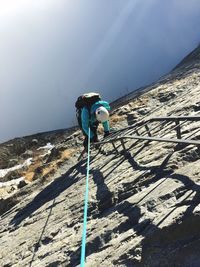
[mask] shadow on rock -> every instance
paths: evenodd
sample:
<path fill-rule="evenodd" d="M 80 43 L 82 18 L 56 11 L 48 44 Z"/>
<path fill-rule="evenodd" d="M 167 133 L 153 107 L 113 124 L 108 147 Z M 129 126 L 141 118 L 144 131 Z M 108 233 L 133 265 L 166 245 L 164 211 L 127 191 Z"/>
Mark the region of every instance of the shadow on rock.
<path fill-rule="evenodd" d="M 187 176 L 178 174 L 171 174 L 165 179 L 178 179 L 183 185 L 180 191 L 177 195 L 177 204 L 169 208 L 169 212 L 163 216 L 159 222 L 155 224 L 147 219 L 141 223 L 137 223 L 137 217 L 140 218 L 141 216 L 139 207 L 134 207 L 129 203 L 115 209 L 119 212 L 129 217 L 127 221 L 118 226 L 118 232 L 129 230 L 132 226 L 135 232 L 144 237 L 141 247 L 142 247 L 141 261 L 139 262 L 133 258 L 136 256 L 136 248 L 130 248 L 125 254 L 120 256 L 113 264 L 122 264 L 126 266 L 134 266 L 138 267 L 147 266 L 160 266 L 169 267 L 192 266 L 196 267 L 200 265 L 200 261 L 199 257 L 200 253 L 200 237 L 199 228 L 200 218 L 199 214 L 194 214 L 193 212 L 195 208 L 199 203 L 200 197 L 200 186 L 196 184 Z M 177 222 L 166 227 L 160 228 L 160 226 L 177 208 L 188 204 L 188 207 L 181 217 L 177 219 Z M 139 212 L 137 216 L 134 215 L 134 209 Z M 184 196 L 186 195 L 179 203 L 178 199 Z M 194 192 L 195 193 L 194 197 L 190 198 Z M 113 229 L 114 233 L 117 229 Z M 187 193 L 191 190 L 191 193 Z"/>
<path fill-rule="evenodd" d="M 58 178 L 50 184 L 36 196 L 33 200 L 17 213 L 14 217 L 9 223 L 16 226 L 19 225 L 22 221 L 31 216 L 32 212 L 33 213 L 41 207 L 46 203 L 54 199 L 61 193 L 72 185 L 78 181 L 78 179 L 77 175 L 84 172 L 85 174 L 85 161 L 81 162 L 77 164 L 68 170 L 65 174 Z"/>
<path fill-rule="evenodd" d="M 96 197 L 98 204 L 98 209 L 101 213 L 102 212 L 107 209 L 111 207 L 113 203 L 112 202 L 112 198 L 113 194 L 110 191 L 108 187 L 105 182 L 104 183 L 105 178 L 101 172 L 97 169 L 96 169 L 91 170 L 91 173 L 93 176 L 94 183 L 97 185 L 97 190 Z"/>

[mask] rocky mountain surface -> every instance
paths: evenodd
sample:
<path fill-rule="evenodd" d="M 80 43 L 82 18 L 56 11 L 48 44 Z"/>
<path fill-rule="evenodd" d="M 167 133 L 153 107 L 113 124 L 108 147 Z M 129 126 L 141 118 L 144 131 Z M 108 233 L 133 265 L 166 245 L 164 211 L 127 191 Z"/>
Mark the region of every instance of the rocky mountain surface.
<path fill-rule="evenodd" d="M 169 266 L 196 267 L 200 266 L 200 147 L 196 145 L 179 145 L 175 143 L 127 139 L 125 145 L 128 150 L 124 151 L 120 141 L 116 144 L 117 152 L 111 143 L 104 144 L 100 150 L 93 147 L 91 151 L 89 186 L 89 202 L 86 253 L 86 266 L 148 266 L 152 267 Z M 82 148 L 82 136 L 80 131 L 75 128 L 14 139 L 0 145 L 0 266 L 7 267 L 39 266 L 43 267 L 70 266 L 80 266 L 80 258 L 85 190 L 86 166 L 87 161 L 85 157 L 79 158 Z M 113 103 L 111 122 L 113 130 L 121 129 L 131 125 L 138 133 L 141 128 L 137 125 L 154 117 L 179 116 L 200 116 L 200 47 L 198 47 L 171 72 L 149 86 L 140 89 Z M 185 139 L 200 140 L 200 121 L 182 123 L 182 134 Z M 162 123 L 155 135 L 162 138 L 163 134 L 169 138 L 174 138 L 175 132 L 170 125 L 167 131 Z"/>

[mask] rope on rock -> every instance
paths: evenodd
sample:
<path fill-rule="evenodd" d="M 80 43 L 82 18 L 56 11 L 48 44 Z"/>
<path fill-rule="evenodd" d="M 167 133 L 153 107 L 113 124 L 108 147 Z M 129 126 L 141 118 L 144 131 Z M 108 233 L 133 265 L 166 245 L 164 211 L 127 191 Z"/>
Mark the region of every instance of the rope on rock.
<path fill-rule="evenodd" d="M 89 127 L 88 138 L 88 149 L 87 166 L 86 180 L 85 193 L 84 211 L 83 227 L 82 238 L 81 256 L 81 262 L 80 266 L 83 267 L 85 266 L 85 258 L 86 242 L 87 226 L 87 222 L 88 204 L 88 200 L 89 184 L 89 180 L 90 162 L 90 129 Z"/>

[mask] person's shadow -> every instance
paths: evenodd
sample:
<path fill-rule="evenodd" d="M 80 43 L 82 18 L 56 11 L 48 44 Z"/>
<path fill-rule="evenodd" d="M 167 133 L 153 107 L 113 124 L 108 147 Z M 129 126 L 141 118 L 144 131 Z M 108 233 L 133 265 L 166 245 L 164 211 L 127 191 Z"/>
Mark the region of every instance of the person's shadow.
<path fill-rule="evenodd" d="M 94 214 L 89 214 L 90 218 L 98 218 L 100 219 L 116 212 L 123 215 L 124 220 L 117 224 L 113 224 L 114 227 L 110 230 L 105 231 L 91 241 L 87 243 L 87 256 L 88 256 L 101 250 L 112 240 L 114 234 L 120 235 L 132 229 L 135 234 L 143 236 L 141 261 L 141 265 L 134 262 L 133 257 L 135 248 L 128 249 L 127 253 L 119 257 L 119 259 L 112 263 L 117 264 L 121 264 L 127 266 L 145 266 L 143 264 L 147 264 L 147 259 L 149 251 L 156 243 L 154 245 L 154 236 L 157 235 L 167 240 L 170 231 L 175 231 L 174 226 L 170 226 L 163 229 L 159 228 L 160 224 L 164 222 L 178 207 L 180 205 L 184 205 L 185 201 L 189 201 L 190 205 L 182 216 L 182 221 L 184 221 L 187 216 L 192 217 L 194 216 L 192 212 L 199 202 L 200 198 L 200 186 L 196 185 L 189 177 L 182 175 L 173 173 L 172 171 L 166 168 L 167 164 L 173 153 L 169 153 L 163 161 L 161 165 L 152 167 L 149 168 L 151 176 L 153 174 L 152 178 L 146 180 L 145 185 L 147 187 L 160 180 L 161 182 L 156 184 L 153 189 L 135 203 L 131 203 L 123 198 L 116 203 L 113 197 L 113 192 L 108 187 L 102 172 L 95 169 L 91 170 L 91 174 L 93 175 L 93 180 L 97 187 L 96 195 L 98 212 L 96 210 Z M 142 217 L 140 205 L 141 201 L 154 191 L 163 181 L 168 179 L 178 179 L 183 185 L 176 198 L 181 198 L 181 202 L 173 207 L 155 224 L 150 217 L 140 222 L 141 217 Z M 78 249 L 70 255 L 70 262 L 71 266 L 77 266 L 80 256 L 80 249 Z M 133 169 L 143 170 L 145 174 L 148 167 L 142 167 L 136 164 L 134 160 L 128 157 L 128 159 Z M 186 199 L 192 194 L 185 194 L 190 190 L 197 193 L 196 194 L 191 201 Z M 136 178 L 132 184 L 136 183 L 140 180 Z M 188 230 L 188 237 L 189 239 L 190 232 Z M 132 240 L 132 234 L 129 239 Z M 181 236 L 179 237 L 181 241 Z"/>
<path fill-rule="evenodd" d="M 113 202 L 112 203 L 112 198 L 113 194 L 112 193 L 109 189 L 105 182 L 105 178 L 100 170 L 96 169 L 92 169 L 91 172 L 91 174 L 93 178 L 93 180 L 97 187 L 96 196 L 97 204 L 99 213 L 103 212 L 103 211 L 112 206 Z"/>

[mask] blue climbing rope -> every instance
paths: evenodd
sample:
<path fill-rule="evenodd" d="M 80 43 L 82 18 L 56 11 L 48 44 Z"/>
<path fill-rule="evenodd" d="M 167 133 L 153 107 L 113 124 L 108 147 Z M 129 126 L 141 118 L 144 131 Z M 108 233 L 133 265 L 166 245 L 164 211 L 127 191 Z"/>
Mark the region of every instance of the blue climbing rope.
<path fill-rule="evenodd" d="M 90 129 L 89 127 L 88 136 L 88 151 L 87 166 L 86 183 L 85 194 L 84 211 L 83 227 L 82 238 L 81 256 L 81 267 L 84 267 L 85 265 L 85 256 L 86 242 L 87 224 L 87 220 L 88 202 L 88 198 L 89 184 L 89 180 L 90 162 Z"/>

